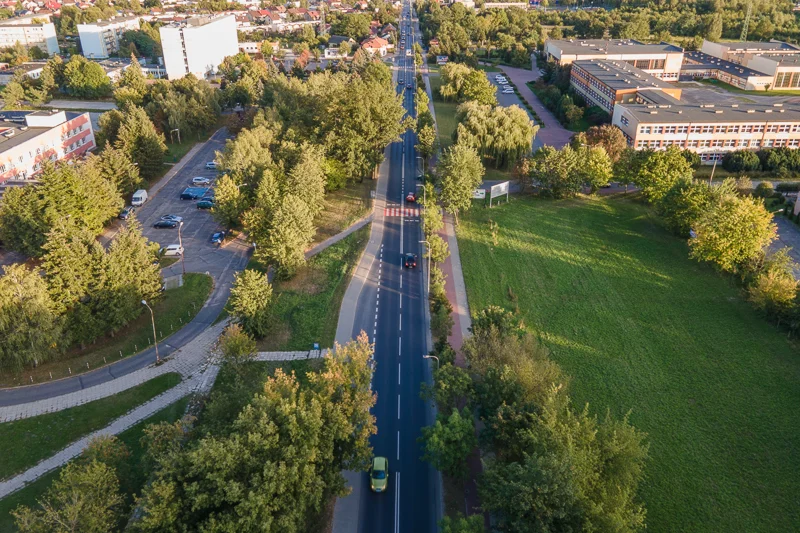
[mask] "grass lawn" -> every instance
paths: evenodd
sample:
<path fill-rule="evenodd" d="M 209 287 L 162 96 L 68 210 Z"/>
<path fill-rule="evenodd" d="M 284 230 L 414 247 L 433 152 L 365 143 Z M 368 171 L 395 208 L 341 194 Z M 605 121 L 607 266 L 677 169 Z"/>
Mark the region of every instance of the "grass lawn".
<path fill-rule="evenodd" d="M 784 90 L 775 90 L 763 91 L 747 90 L 741 89 L 732 85 L 713 79 L 706 80 L 696 80 L 701 83 L 717 87 L 732 93 L 743 94 L 766 96 L 800 96 L 800 90 L 792 90 L 788 89 Z"/>
<path fill-rule="evenodd" d="M 370 226 L 369 224 L 316 255 L 300 268 L 292 279 L 283 281 L 277 279 L 274 284 L 273 325 L 269 334 L 257 343 L 260 351 L 311 350 L 315 341 L 322 347 L 332 347 L 335 336 L 341 302 L 353 271 L 369 238 Z"/>
<path fill-rule="evenodd" d="M 539 336 L 572 379 L 570 387 L 575 406 L 589 405 L 601 417 L 607 408 L 618 418 L 631 409 L 631 423 L 649 434 L 650 456 L 640 494 L 646 505 L 648 532 L 758 532 L 799 531 L 800 457 L 800 361 L 797 347 L 749 306 L 739 288 L 707 266 L 688 259 L 687 243 L 670 235 L 645 206 L 618 198 L 557 201 L 518 199 L 492 210 L 477 207 L 465 215 L 458 236 L 470 307 L 473 313 L 490 304 L 516 309 L 527 328 Z M 499 224 L 498 246 L 494 246 L 488 224 L 490 219 Z"/>
<path fill-rule="evenodd" d="M 442 151 L 453 144 L 452 135 L 456 128 L 456 124 L 455 115 L 458 104 L 454 102 L 444 102 L 437 96 L 439 87 L 441 86 L 441 78 L 437 76 L 430 76 L 431 87 L 434 98 L 433 103 L 440 147 Z"/>
<path fill-rule="evenodd" d="M 114 337 L 106 336 L 84 350 L 76 349 L 71 350 L 58 360 L 40 365 L 34 369 L 28 369 L 18 373 L 8 373 L 0 374 L 0 386 L 17 386 L 30 384 L 30 376 L 38 383 L 50 380 L 50 372 L 53 380 L 68 377 L 70 368 L 73 375 L 84 373 L 120 359 L 120 351 L 124 358 L 146 348 L 152 343 L 153 334 L 150 314 L 145 309 L 144 313 L 121 330 Z M 182 287 L 165 291 L 162 298 L 153 306 L 157 331 L 161 341 L 190 321 L 204 304 L 212 289 L 212 279 L 205 274 L 187 273 Z"/>
<path fill-rule="evenodd" d="M 180 418 L 185 411 L 190 397 L 186 397 L 170 405 L 117 436 L 127 445 L 130 452 L 128 463 L 131 467 L 131 478 L 126 493 L 127 501 L 132 503 L 134 494 L 139 494 L 146 481 L 143 470 L 139 467 L 143 452 L 140 443 L 144 428 L 148 425 L 165 421 L 172 422 Z M 60 468 L 43 476 L 23 489 L 0 500 L 0 531 L 7 532 L 16 531 L 10 512 L 19 505 L 35 506 L 38 499 L 42 497 L 51 484 L 59 476 Z"/>
<path fill-rule="evenodd" d="M 377 181 L 365 178 L 361 183 L 355 182 L 342 189 L 327 193 L 323 201 L 323 209 L 316 218 L 315 223 L 317 230 L 314 240 L 314 244 L 318 243 L 341 232 L 358 220 L 367 215 L 372 207 L 373 200 L 371 195 L 375 188 Z"/>
<path fill-rule="evenodd" d="M 33 466 L 41 460 L 54 454 L 72 442 L 107 425 L 130 410 L 178 384 L 181 380 L 178 373 L 169 373 L 157 377 L 140 385 L 106 398 L 68 409 L 11 422 L 0 424 L 0 449 L 4 450 L 0 468 L 0 479 L 4 479 Z"/>

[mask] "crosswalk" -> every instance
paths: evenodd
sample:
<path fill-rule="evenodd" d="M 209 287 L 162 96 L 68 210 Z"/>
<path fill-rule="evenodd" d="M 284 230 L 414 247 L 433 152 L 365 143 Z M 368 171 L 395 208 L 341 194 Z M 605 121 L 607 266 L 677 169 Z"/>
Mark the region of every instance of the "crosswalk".
<path fill-rule="evenodd" d="M 394 217 L 417 218 L 420 216 L 420 208 L 411 208 L 389 207 L 384 208 L 384 217 Z"/>

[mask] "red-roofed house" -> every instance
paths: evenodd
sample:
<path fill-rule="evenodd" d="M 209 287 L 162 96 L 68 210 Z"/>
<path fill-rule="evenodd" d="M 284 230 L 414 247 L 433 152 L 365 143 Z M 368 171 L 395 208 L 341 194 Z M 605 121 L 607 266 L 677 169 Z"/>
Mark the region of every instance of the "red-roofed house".
<path fill-rule="evenodd" d="M 385 56 L 387 52 L 389 45 L 388 41 L 379 37 L 371 37 L 362 42 L 361 48 L 373 55 L 377 54 L 381 56 Z"/>

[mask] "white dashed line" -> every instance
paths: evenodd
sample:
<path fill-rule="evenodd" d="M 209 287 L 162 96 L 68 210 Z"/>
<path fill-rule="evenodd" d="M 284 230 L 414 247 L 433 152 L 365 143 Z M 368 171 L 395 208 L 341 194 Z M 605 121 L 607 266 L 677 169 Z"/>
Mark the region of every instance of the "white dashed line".
<path fill-rule="evenodd" d="M 397 403 L 397 415 L 398 421 L 400 418 L 400 394 L 398 394 Z"/>
<path fill-rule="evenodd" d="M 401 346 L 402 338 L 398 338 L 398 354 L 401 355 Z"/>
<path fill-rule="evenodd" d="M 401 363 L 398 363 L 398 386 L 400 385 L 401 381 Z"/>

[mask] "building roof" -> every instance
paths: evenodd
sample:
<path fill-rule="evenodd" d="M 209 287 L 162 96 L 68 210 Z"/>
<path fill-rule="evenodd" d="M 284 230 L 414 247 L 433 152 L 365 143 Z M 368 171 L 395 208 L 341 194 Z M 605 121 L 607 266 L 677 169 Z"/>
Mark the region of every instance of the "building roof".
<path fill-rule="evenodd" d="M 732 76 L 741 78 L 756 77 L 771 77 L 771 75 L 714 56 L 698 51 L 687 51 L 684 55 L 683 65 L 681 67 L 681 71 L 690 72 L 694 70 L 704 70 L 715 69 L 726 72 Z"/>
<path fill-rule="evenodd" d="M 785 42 L 774 40 L 768 42 L 746 41 L 716 43 L 728 48 L 730 51 L 789 51 L 800 52 L 800 48 L 794 45 Z"/>
<path fill-rule="evenodd" d="M 674 86 L 655 77 L 623 61 L 590 59 L 592 60 L 578 60 L 573 63 L 612 89 L 616 90 L 627 89 L 655 88 L 660 89 L 673 88 Z"/>
<path fill-rule="evenodd" d="M 633 54 L 640 53 L 644 54 L 661 53 L 676 53 L 683 52 L 683 48 L 664 42 L 657 44 L 647 44 L 631 39 L 593 39 L 575 40 L 571 39 L 569 40 L 547 40 L 548 43 L 559 48 L 565 54 L 572 55 L 592 53 L 617 54 Z"/>
<path fill-rule="evenodd" d="M 337 46 L 344 42 L 354 42 L 353 39 L 347 36 L 335 35 L 331 35 L 328 41 L 328 46 Z"/>
<path fill-rule="evenodd" d="M 800 54 L 769 54 L 771 55 L 761 56 L 762 57 L 777 62 L 779 66 L 800 66 Z"/>
<path fill-rule="evenodd" d="M 0 70 L 0 74 L 12 74 L 17 72 L 21 72 L 26 74 L 32 72 L 42 69 L 46 66 L 47 62 L 27 62 L 20 65 Z"/>
<path fill-rule="evenodd" d="M 722 105 L 708 104 L 692 105 L 688 104 L 676 105 L 618 104 L 634 116 L 641 123 L 708 123 L 731 122 L 748 123 L 771 122 L 800 122 L 800 106 L 789 104 L 728 104 Z"/>
<path fill-rule="evenodd" d="M 388 46 L 388 41 L 379 37 L 371 37 L 367 39 L 361 44 L 362 48 L 375 49 L 379 49 Z"/>
<path fill-rule="evenodd" d="M 77 26 L 95 26 L 102 27 L 114 25 L 134 20 L 138 20 L 140 17 L 137 15 L 132 15 L 128 16 L 117 16 L 110 19 L 80 24 Z"/>
<path fill-rule="evenodd" d="M 163 28 L 193 28 L 205 26 L 205 25 L 222 20 L 228 17 L 233 17 L 235 21 L 235 16 L 232 14 L 223 14 L 215 16 L 207 15 L 200 15 L 173 22 Z"/>
<path fill-rule="evenodd" d="M 50 127 L 28 127 L 24 117 L 30 115 L 47 116 L 60 112 L 57 110 L 51 110 L 49 111 L 4 111 L 0 112 L 0 153 L 24 143 L 51 129 Z M 80 116 L 85 113 L 65 111 L 67 121 L 71 120 Z M 8 135 L 11 130 L 14 134 Z"/>

